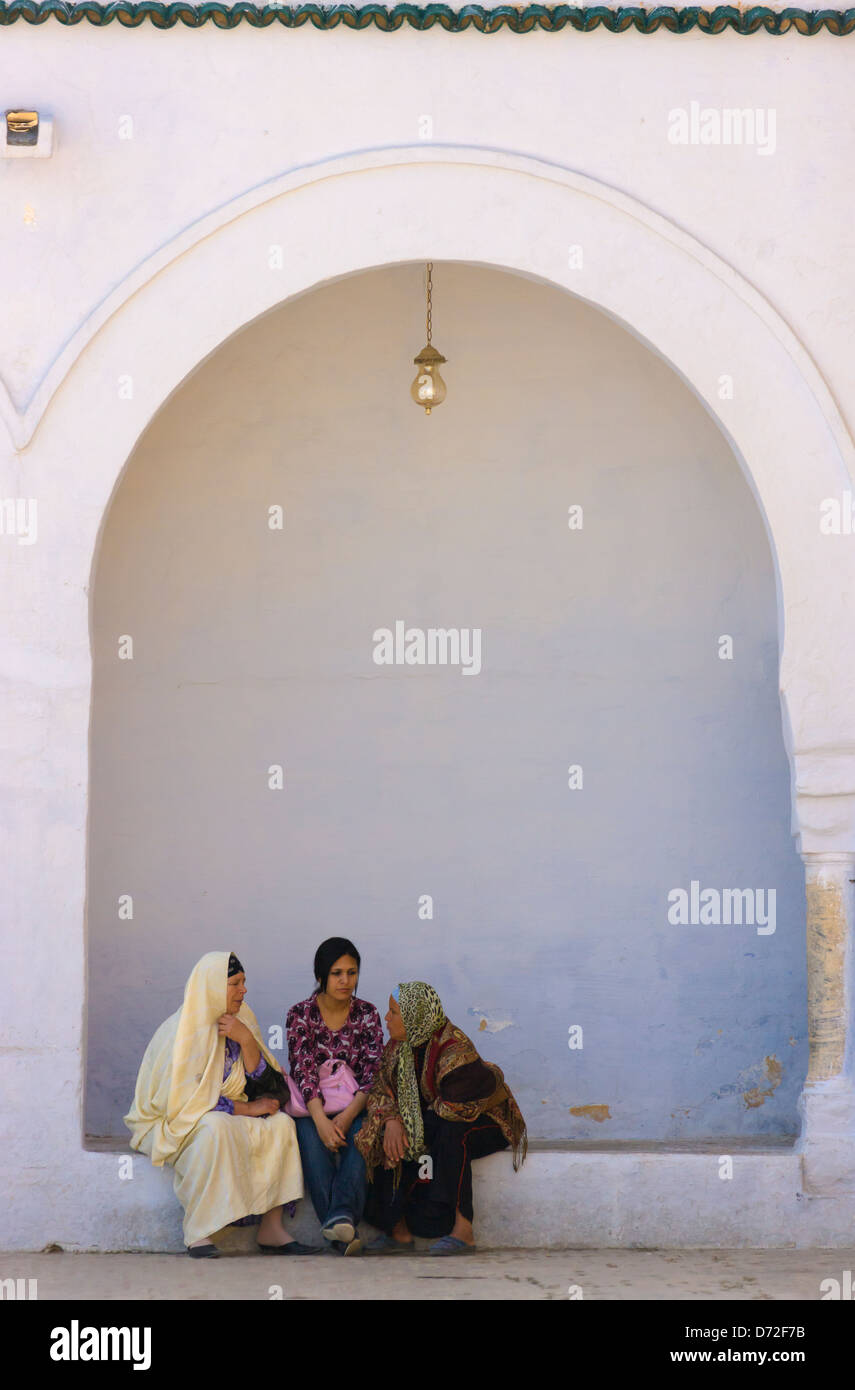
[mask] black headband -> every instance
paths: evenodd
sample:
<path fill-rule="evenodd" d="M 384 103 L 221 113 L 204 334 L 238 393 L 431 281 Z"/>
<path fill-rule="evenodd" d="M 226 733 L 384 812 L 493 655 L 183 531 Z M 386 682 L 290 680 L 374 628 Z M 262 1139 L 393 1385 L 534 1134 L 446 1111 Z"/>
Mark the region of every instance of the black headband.
<path fill-rule="evenodd" d="M 244 967 L 234 953 L 230 953 L 228 965 L 228 976 L 229 978 L 240 973 L 244 973 Z"/>

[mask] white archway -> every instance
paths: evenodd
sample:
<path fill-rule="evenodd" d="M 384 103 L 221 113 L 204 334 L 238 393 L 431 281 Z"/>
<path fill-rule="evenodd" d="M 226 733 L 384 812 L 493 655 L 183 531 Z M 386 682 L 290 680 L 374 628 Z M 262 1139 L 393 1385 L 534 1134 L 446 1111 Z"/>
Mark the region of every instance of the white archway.
<path fill-rule="evenodd" d="M 819 531 L 819 503 L 852 485 L 854 446 L 820 372 L 792 331 L 764 298 L 728 265 L 670 222 L 620 192 L 569 170 L 516 154 L 480 149 L 421 145 L 360 153 L 292 171 L 251 190 L 199 220 L 134 270 L 89 316 L 52 365 L 23 412 L 17 413 L 4 389 L 0 402 L 8 428 L 19 448 L 51 451 L 56 433 L 85 440 L 90 501 L 103 512 L 133 445 L 168 396 L 225 338 L 284 301 L 340 276 L 390 263 L 432 259 L 476 262 L 543 279 L 599 306 L 666 359 L 716 418 L 745 470 L 767 525 L 778 577 L 782 697 L 804 848 L 823 849 L 830 835 L 855 834 L 855 805 L 816 815 L 815 798 L 855 796 L 855 668 L 840 640 L 848 615 L 855 561 Z M 118 378 L 133 378 L 133 400 L 119 398 Z M 283 268 L 270 269 L 270 247 L 282 247 Z"/>
<path fill-rule="evenodd" d="M 438 144 L 357 153 L 286 173 L 201 218 L 134 271 L 85 321 L 20 415 L 5 394 L 0 404 L 16 451 L 21 494 L 51 499 L 41 518 L 42 564 L 10 576 L 16 603 L 6 653 L 8 679 L 24 691 L 22 708 L 38 707 L 43 740 L 61 751 L 50 768 L 49 797 L 21 831 L 17 857 L 33 880 L 26 915 L 52 925 L 34 951 L 48 982 L 58 963 L 62 980 L 47 986 L 42 1006 L 69 1041 L 68 1085 L 57 1113 L 68 1139 L 53 1150 L 58 1169 L 79 1173 L 88 749 L 91 679 L 88 588 L 102 524 L 122 470 L 139 437 L 168 396 L 226 339 L 254 318 L 325 282 L 385 264 L 432 259 L 488 265 L 545 281 L 579 296 L 618 320 L 671 364 L 719 422 L 742 464 L 767 524 L 777 571 L 785 738 L 793 767 L 794 825 L 809 866 L 812 1018 L 820 1021 L 812 1042 L 809 1127 L 830 1163 L 832 1178 L 855 1171 L 852 1094 L 851 979 L 844 976 L 855 831 L 855 659 L 846 638 L 855 579 L 855 555 L 845 538 L 821 535 L 819 503 L 852 488 L 854 449 L 817 366 L 772 306 L 721 259 L 646 207 L 589 178 L 519 154 Z M 29 792 L 43 752 L 24 724 L 18 745 L 20 786 Z M 47 864 L 31 864 L 34 837 L 51 848 Z M 282 247 L 282 269 L 271 268 L 271 247 Z M 17 557 L 8 549 L 1 560 L 11 568 Z"/>

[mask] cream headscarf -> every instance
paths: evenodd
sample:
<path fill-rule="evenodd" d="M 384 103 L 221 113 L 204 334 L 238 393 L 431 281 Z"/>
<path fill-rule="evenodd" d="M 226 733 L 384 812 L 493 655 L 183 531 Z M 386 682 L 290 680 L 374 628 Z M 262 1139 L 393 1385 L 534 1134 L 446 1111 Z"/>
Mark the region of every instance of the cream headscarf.
<path fill-rule="evenodd" d="M 218 1034 L 217 1019 L 226 1012 L 229 951 L 207 953 L 195 966 L 186 984 L 183 1005 L 159 1027 L 146 1050 L 139 1070 L 133 1104 L 123 1121 L 132 1132 L 131 1147 L 137 1151 L 150 1134 L 152 1145 L 145 1148 L 156 1167 L 174 1159 L 201 1116 L 215 1107 L 221 1094 L 232 1100 L 245 1100 L 245 1069 L 239 1056 L 224 1083 L 225 1037 Z M 277 1070 L 282 1069 L 263 1043 L 253 1010 L 243 1003 L 236 1017 L 250 1030 L 266 1061 Z"/>

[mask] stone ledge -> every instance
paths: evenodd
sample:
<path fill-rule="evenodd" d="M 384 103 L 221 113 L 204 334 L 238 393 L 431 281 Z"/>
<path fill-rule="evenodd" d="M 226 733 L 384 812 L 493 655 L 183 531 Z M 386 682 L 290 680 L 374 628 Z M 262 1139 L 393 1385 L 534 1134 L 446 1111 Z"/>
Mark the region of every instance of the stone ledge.
<path fill-rule="evenodd" d="M 639 1153 L 662 1154 L 695 1153 L 711 1154 L 795 1152 L 798 1136 L 794 1134 L 783 1136 L 726 1136 L 701 1141 L 675 1140 L 662 1141 L 581 1139 L 565 1140 L 529 1139 L 528 1153 Z M 86 1136 L 84 1147 L 86 1151 L 132 1154 L 127 1139 L 119 1136 Z"/>
<path fill-rule="evenodd" d="M 517 1174 L 506 1151 L 478 1161 L 474 1168 L 475 1235 L 483 1249 L 532 1249 L 833 1248 L 851 1245 L 855 1220 L 855 1194 L 836 1194 L 817 1199 L 804 1191 L 801 1154 L 786 1146 L 732 1153 L 732 1178 L 720 1178 L 720 1143 L 712 1151 L 658 1152 L 647 1148 L 618 1151 L 534 1149 Z M 12 1168 L 6 1186 L 2 1246 L 10 1250 L 41 1250 L 53 1242 L 67 1250 L 175 1252 L 182 1250 L 180 1207 L 172 1191 L 172 1171 L 153 1168 L 147 1159 L 134 1155 L 132 1180 L 121 1180 L 119 1160 L 127 1152 L 122 1146 L 98 1152 L 78 1150 L 54 1156 L 51 1164 L 39 1169 Z M 290 1228 L 297 1237 L 317 1241 L 319 1227 L 308 1201 L 303 1201 Z M 249 1239 L 246 1232 L 228 1232 L 228 1241 Z M 40 1195 L 35 1209 L 31 1197 L 36 1187 Z"/>

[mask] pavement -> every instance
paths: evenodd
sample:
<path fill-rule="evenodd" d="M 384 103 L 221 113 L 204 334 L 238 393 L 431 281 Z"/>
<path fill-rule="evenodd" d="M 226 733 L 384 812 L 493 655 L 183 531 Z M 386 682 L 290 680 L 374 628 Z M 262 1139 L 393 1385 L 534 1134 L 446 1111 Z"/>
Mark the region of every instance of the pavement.
<path fill-rule="evenodd" d="M 0 1280 L 35 1280 L 38 1300 L 218 1300 L 511 1300 L 515 1301 L 584 1300 L 726 1301 L 821 1300 L 833 1286 L 822 1282 L 836 1279 L 845 1298 L 853 1298 L 854 1247 L 829 1250 L 509 1250 L 492 1250 L 441 1259 L 422 1252 L 346 1259 L 335 1255 L 284 1258 L 236 1250 L 224 1252 L 218 1260 L 192 1261 L 185 1255 L 126 1253 L 25 1253 L 0 1255 Z M 0 1298 L 11 1296 L 7 1286 L 0 1285 Z M 34 1286 L 17 1286 L 24 1295 Z"/>

